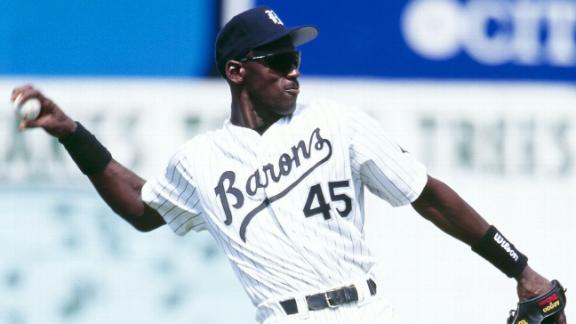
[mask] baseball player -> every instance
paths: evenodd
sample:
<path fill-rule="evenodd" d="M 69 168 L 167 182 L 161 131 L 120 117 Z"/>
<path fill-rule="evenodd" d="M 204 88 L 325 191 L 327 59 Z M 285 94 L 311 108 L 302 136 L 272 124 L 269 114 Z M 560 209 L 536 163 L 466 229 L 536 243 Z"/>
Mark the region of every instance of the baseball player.
<path fill-rule="evenodd" d="M 393 206 L 412 205 L 416 211 L 443 231 L 465 243 L 508 276 L 517 280 L 517 292 L 521 301 L 533 301 L 543 296 L 551 300 L 550 293 L 555 293 L 559 302 L 537 320 L 553 319 L 554 323 L 565 324 L 563 309 L 565 302 L 564 291 L 556 281 L 552 283 L 530 268 L 525 257 L 496 227 L 489 224 L 447 185 L 427 174 L 426 168 L 409 153 L 393 142 L 377 122 L 362 112 L 318 102 L 306 105 L 297 105 L 300 55 L 296 47 L 314 39 L 319 32 L 313 26 L 287 28 L 271 8 L 259 7 L 239 14 L 226 24 L 217 36 L 215 58 L 219 70 L 229 85 L 231 93 L 231 114 L 222 128 L 196 136 L 180 147 L 157 178 L 146 181 L 114 160 L 110 152 L 81 124 L 72 120 L 53 102 L 31 86 L 14 88 L 12 99 L 38 98 L 43 106 L 39 118 L 21 123 L 22 128 L 40 127 L 59 140 L 108 205 L 119 215 L 140 231 L 150 231 L 166 224 L 178 235 L 207 229 L 228 258 L 233 269 L 256 308 L 256 320 L 265 323 L 392 323 L 393 312 L 379 301 L 381 291 L 373 272 L 375 260 L 364 238 L 364 190 L 369 190 Z M 520 307 L 514 323 L 522 323 L 524 312 Z"/>

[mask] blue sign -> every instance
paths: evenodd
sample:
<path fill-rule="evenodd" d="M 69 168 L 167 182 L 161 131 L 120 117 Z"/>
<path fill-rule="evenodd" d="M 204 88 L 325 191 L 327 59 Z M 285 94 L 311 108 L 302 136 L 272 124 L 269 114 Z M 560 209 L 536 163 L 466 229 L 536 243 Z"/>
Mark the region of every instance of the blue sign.
<path fill-rule="evenodd" d="M 254 4 L 265 4 L 274 8 L 287 25 L 313 24 L 320 28 L 320 38 L 303 47 L 303 74 L 319 76 L 356 76 L 392 78 L 537 80 L 576 81 L 576 0 L 369 0 L 360 2 L 346 1 L 266 1 L 256 0 Z M 219 0 L 176 0 L 165 2 L 149 0 L 93 1 L 83 2 L 64 0 L 54 2 L 24 0 L 0 2 L 0 75 L 143 76 L 207 76 L 213 68 L 213 44 L 219 25 Z"/>
<path fill-rule="evenodd" d="M 576 1 L 556 0 L 429 0 L 385 1 L 377 0 L 356 2 L 352 1 L 318 1 L 293 0 L 289 1 L 256 1 L 260 5 L 268 5 L 274 8 L 287 25 L 314 24 L 321 30 L 318 40 L 303 46 L 303 73 L 309 75 L 352 76 L 407 78 L 549 80 L 571 81 L 576 80 Z"/>
<path fill-rule="evenodd" d="M 16 1 L 1 1 L 0 6 L 0 74 L 69 75 L 104 76 L 124 75 L 149 76 L 196 76 L 209 74 L 213 59 L 213 42 L 219 22 L 217 2 L 210 0 L 175 0 L 165 1 L 143 0 L 114 0 L 80 1 L 67 0 L 47 1 L 20 0 Z"/>

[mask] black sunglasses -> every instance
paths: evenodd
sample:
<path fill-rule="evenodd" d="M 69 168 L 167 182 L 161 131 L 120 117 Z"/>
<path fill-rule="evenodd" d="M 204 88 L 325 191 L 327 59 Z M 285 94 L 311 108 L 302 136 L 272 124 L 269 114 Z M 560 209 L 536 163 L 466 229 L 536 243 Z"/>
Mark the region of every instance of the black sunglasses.
<path fill-rule="evenodd" d="M 261 61 L 268 67 L 274 70 L 283 74 L 287 74 L 298 68 L 300 64 L 300 51 L 291 51 L 289 52 L 276 53 L 264 55 L 252 57 L 246 57 L 239 60 L 239 62 Z"/>

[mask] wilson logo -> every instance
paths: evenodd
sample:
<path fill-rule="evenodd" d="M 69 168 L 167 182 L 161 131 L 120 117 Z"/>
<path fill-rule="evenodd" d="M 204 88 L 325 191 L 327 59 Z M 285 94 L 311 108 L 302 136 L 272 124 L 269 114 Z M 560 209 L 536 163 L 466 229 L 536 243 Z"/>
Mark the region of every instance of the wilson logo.
<path fill-rule="evenodd" d="M 516 261 L 518 261 L 519 257 L 512 247 L 509 242 L 508 242 L 498 233 L 496 233 L 494 237 L 495 242 L 501 246 L 510 256 L 510 257 Z"/>
<path fill-rule="evenodd" d="M 560 302 L 559 298 L 557 294 L 554 294 L 539 302 L 539 305 L 544 308 L 542 308 L 543 313 L 546 314 L 556 309 L 560 306 Z"/>
<path fill-rule="evenodd" d="M 550 303 L 547 307 L 543 308 L 543 311 L 545 314 L 550 312 L 556 309 L 560 306 L 560 301 L 557 301 L 553 303 Z"/>

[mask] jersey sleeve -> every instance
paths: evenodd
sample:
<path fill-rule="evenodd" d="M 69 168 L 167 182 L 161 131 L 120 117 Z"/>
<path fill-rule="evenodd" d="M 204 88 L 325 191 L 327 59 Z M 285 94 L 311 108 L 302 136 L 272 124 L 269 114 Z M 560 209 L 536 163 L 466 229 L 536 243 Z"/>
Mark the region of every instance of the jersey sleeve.
<path fill-rule="evenodd" d="M 200 200 L 200 196 L 188 168 L 187 160 L 183 155 L 177 153 L 170 161 L 162 174 L 158 177 L 152 180 L 146 182 L 141 191 L 141 197 L 144 202 L 155 210 L 161 215 L 172 230 L 179 235 L 183 235 L 191 230 L 200 231 L 205 229 L 205 224 L 202 214 Z"/>
<path fill-rule="evenodd" d="M 354 173 L 358 174 L 363 184 L 374 194 L 387 201 L 393 206 L 399 206 L 409 204 L 418 198 L 427 182 L 427 171 L 424 165 L 418 161 L 415 157 L 389 138 L 381 124 L 364 112 L 357 110 L 348 110 L 345 121 L 349 136 L 351 163 Z"/>

